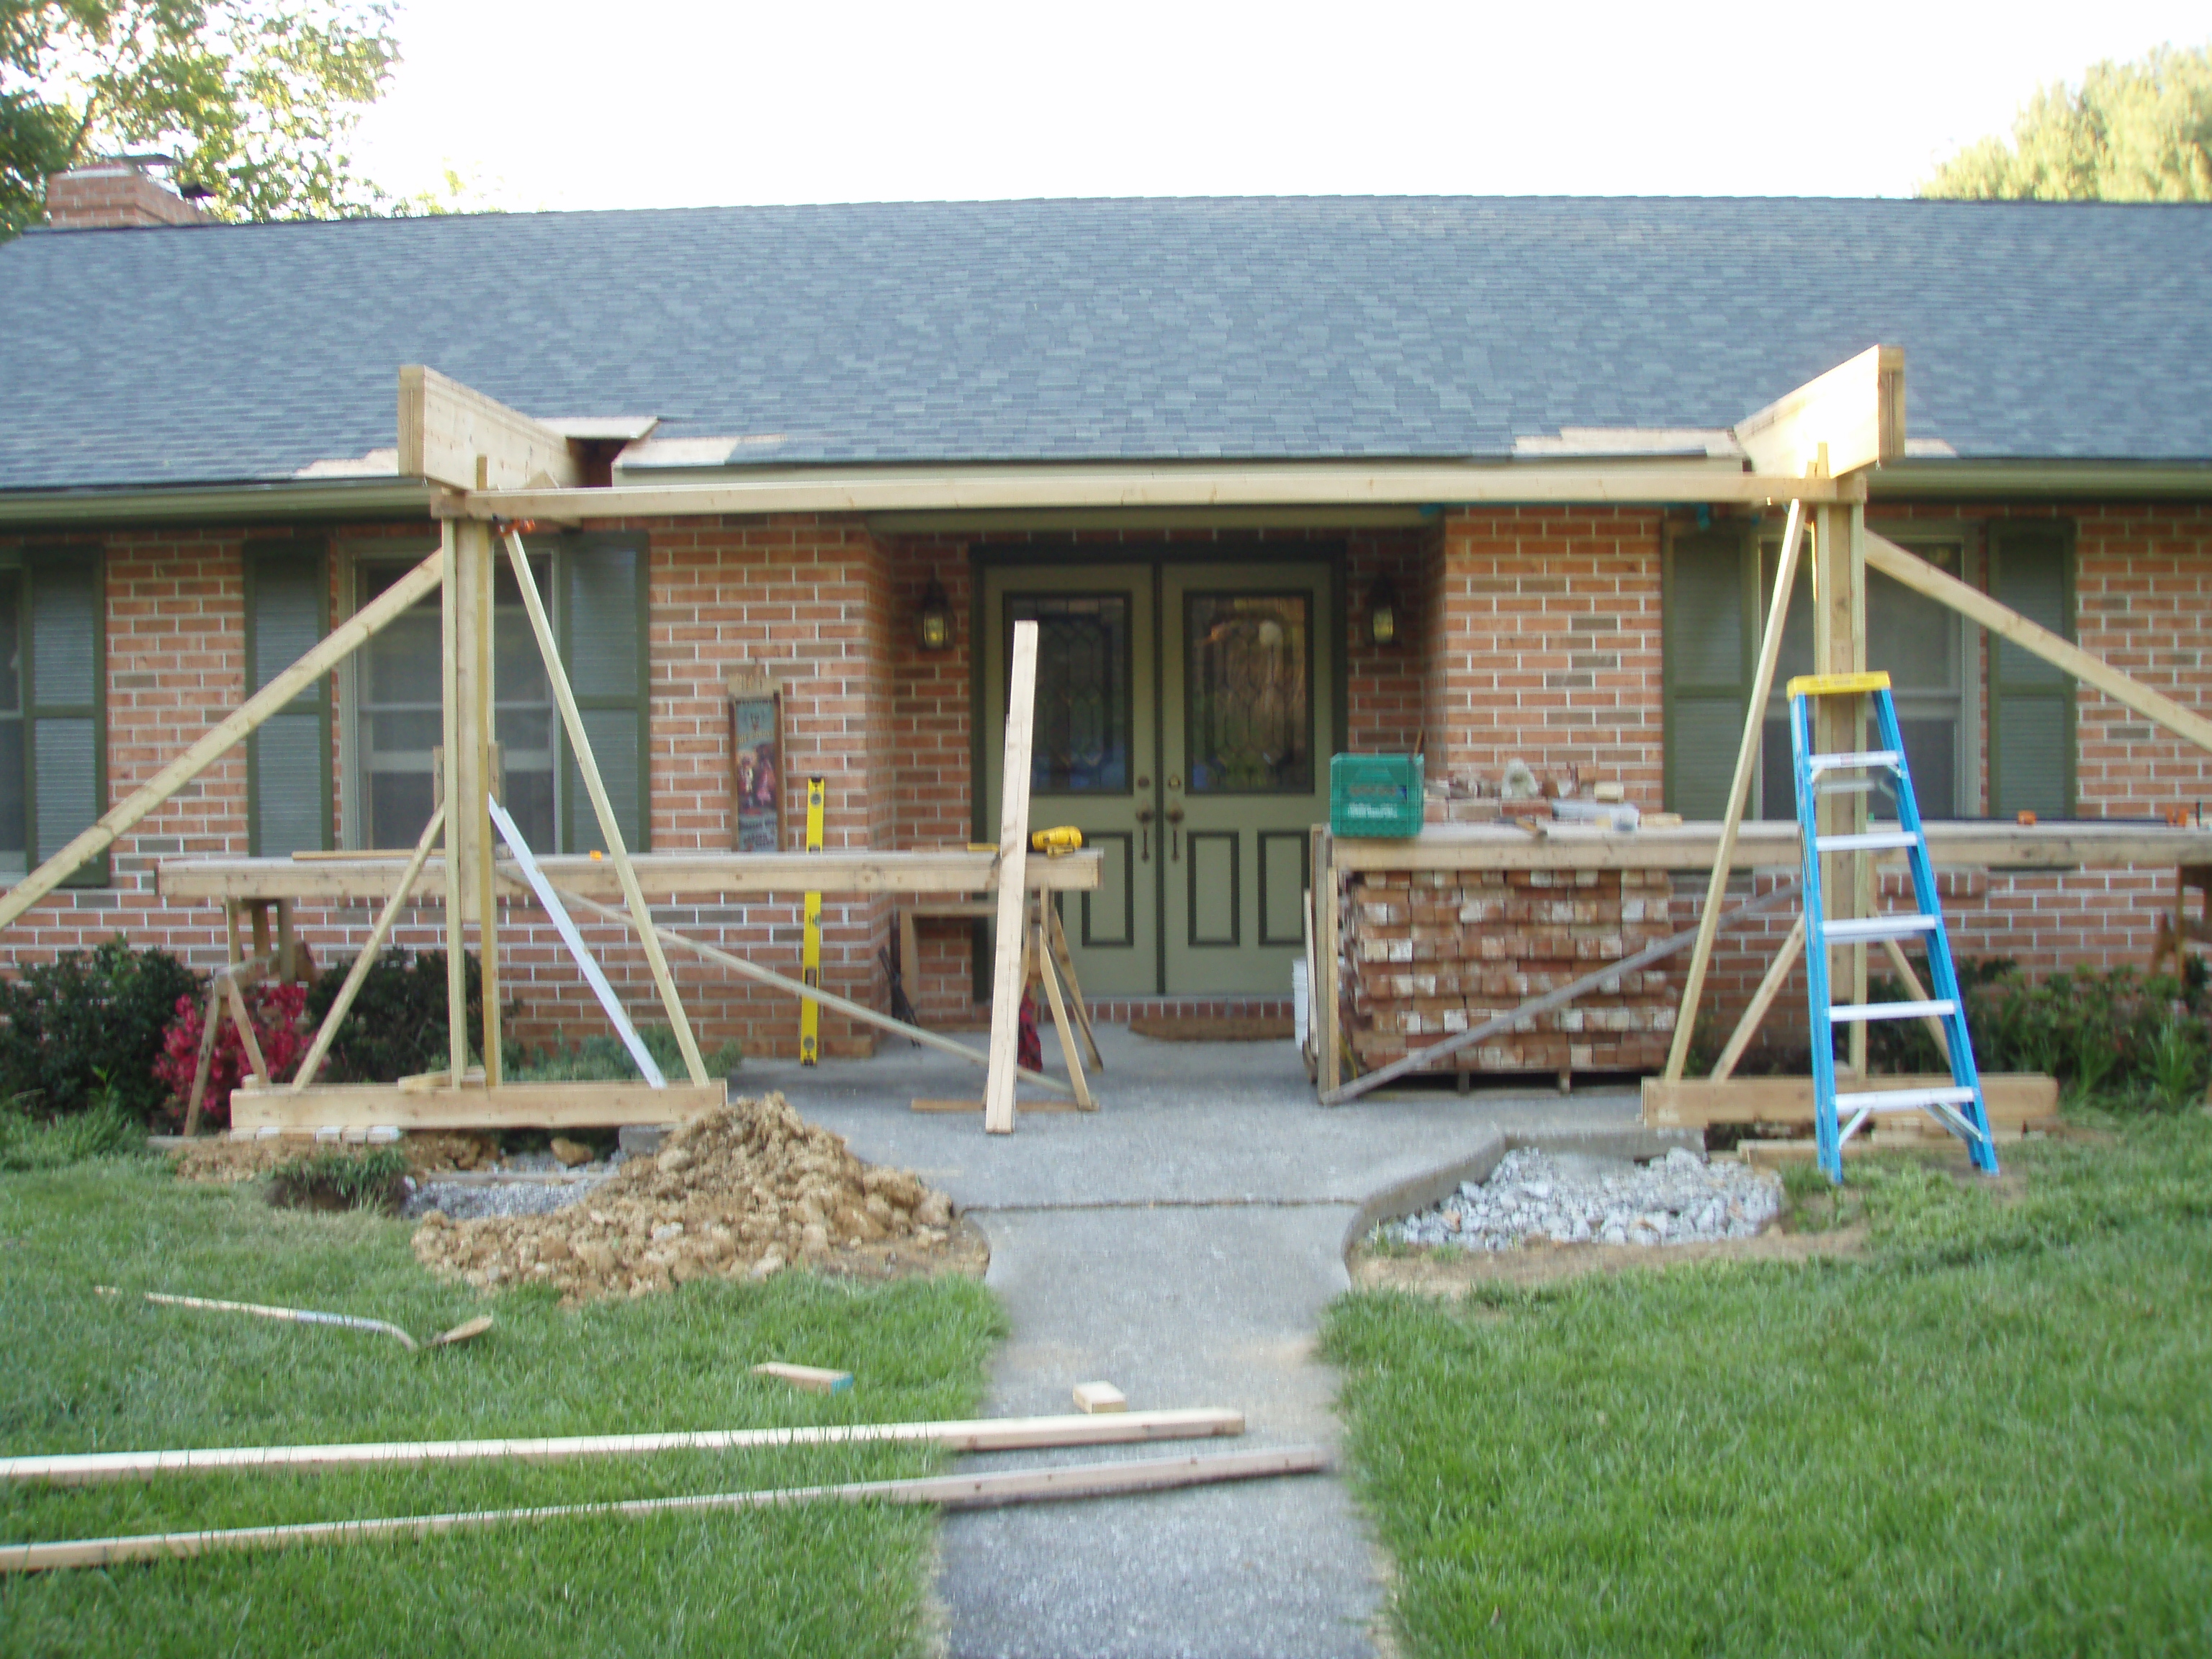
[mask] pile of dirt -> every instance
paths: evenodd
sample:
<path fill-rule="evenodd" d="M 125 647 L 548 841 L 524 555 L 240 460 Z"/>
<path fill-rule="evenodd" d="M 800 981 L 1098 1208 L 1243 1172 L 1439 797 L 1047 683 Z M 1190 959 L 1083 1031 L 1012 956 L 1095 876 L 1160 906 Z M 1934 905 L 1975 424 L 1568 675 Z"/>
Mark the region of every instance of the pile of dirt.
<path fill-rule="evenodd" d="M 274 1136 L 243 1141 L 218 1137 L 193 1142 L 176 1152 L 172 1163 L 178 1179 L 225 1185 L 258 1178 L 318 1149 L 363 1157 L 377 1149 L 362 1145 L 324 1148 L 301 1137 Z M 396 1146 L 407 1160 L 407 1172 L 417 1179 L 432 1174 L 488 1167 L 498 1159 L 497 1140 L 489 1136 L 449 1132 L 406 1133 Z"/>
<path fill-rule="evenodd" d="M 981 1236 L 953 1221 L 950 1200 L 906 1171 L 865 1165 L 830 1132 L 807 1125 L 778 1093 L 762 1098 L 742 1098 L 692 1120 L 671 1136 L 656 1157 L 633 1158 L 575 1205 L 537 1215 L 487 1217 L 454 1224 L 436 1210 L 426 1214 L 412 1241 L 417 1259 L 434 1272 L 482 1287 L 540 1283 L 559 1290 L 564 1305 L 611 1295 L 637 1296 L 700 1277 L 765 1279 L 789 1264 L 870 1277 L 980 1270 Z"/>

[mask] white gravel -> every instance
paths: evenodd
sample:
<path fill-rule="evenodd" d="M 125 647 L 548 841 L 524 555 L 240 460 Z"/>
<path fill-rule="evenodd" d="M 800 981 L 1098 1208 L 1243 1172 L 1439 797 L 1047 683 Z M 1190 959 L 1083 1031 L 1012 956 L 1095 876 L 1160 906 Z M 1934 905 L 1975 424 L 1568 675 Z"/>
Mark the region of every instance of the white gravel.
<path fill-rule="evenodd" d="M 1504 1250 L 1537 1236 L 1558 1243 L 1592 1243 L 1657 1246 L 1749 1237 L 1759 1232 L 1779 1212 L 1780 1189 L 1773 1179 L 1731 1159 L 1711 1164 L 1698 1153 L 1679 1148 L 1645 1165 L 1582 1157 L 1559 1158 L 1528 1148 L 1509 1152 L 1485 1183 L 1462 1183 L 1458 1192 L 1433 1208 L 1379 1229 L 1389 1240 L 1420 1248 L 1454 1245 L 1468 1249 Z"/>
<path fill-rule="evenodd" d="M 515 1216 L 546 1213 L 583 1200 L 618 1169 L 627 1156 L 618 1149 L 605 1159 L 567 1170 L 550 1152 L 510 1154 L 489 1174 L 522 1176 L 569 1174 L 576 1179 L 550 1181 L 529 1179 L 458 1182 L 431 1179 L 411 1182 L 402 1214 L 412 1220 L 435 1208 L 454 1222 L 492 1216 Z"/>

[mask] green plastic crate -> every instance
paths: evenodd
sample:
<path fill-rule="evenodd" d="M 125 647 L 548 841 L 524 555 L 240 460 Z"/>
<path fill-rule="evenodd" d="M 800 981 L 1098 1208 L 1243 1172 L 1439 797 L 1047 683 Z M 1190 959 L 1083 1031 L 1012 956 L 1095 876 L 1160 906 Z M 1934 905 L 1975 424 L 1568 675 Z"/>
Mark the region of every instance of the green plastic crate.
<path fill-rule="evenodd" d="M 1338 755 L 1331 758 L 1331 831 L 1340 836 L 1377 838 L 1408 838 L 1419 835 L 1424 817 L 1425 757 L 1421 755 Z"/>

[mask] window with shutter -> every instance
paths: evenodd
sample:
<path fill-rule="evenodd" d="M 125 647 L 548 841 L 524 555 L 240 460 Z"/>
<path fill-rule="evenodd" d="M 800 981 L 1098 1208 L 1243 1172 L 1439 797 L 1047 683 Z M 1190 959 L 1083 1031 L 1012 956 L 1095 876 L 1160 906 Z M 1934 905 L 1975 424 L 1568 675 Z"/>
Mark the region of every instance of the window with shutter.
<path fill-rule="evenodd" d="M 2075 801 L 2075 681 L 2053 665 L 2008 641 L 1992 638 L 1990 669 L 1990 763 L 1991 812 L 2008 818 L 2026 809 L 2052 818 L 2072 816 Z M 1994 525 L 1990 537 L 1990 587 L 1992 597 L 2021 615 L 2072 641 L 2075 632 L 2071 533 L 2067 526 L 2051 522 Z"/>
<path fill-rule="evenodd" d="M 1746 623 L 1749 604 L 1747 537 L 1731 530 L 1674 538 L 1667 547 L 1662 578 L 1665 799 L 1668 808 L 1692 818 L 1717 818 L 1723 815 L 1741 736 L 1756 651 L 1757 623 Z"/>
<path fill-rule="evenodd" d="M 647 849 L 649 817 L 647 804 L 647 702 L 646 556 L 642 541 L 635 537 L 588 533 L 565 537 L 562 546 L 562 651 L 582 722 L 625 844 L 632 851 Z M 604 844 L 590 801 L 572 758 L 564 758 L 563 818 L 571 848 L 581 851 Z"/>
<path fill-rule="evenodd" d="M 253 856 L 283 856 L 295 851 L 326 849 L 332 845 L 331 706 L 328 677 L 325 677 L 260 727 L 247 741 L 249 848 Z M 246 553 L 246 643 L 249 694 L 257 691 L 311 649 L 329 630 L 329 580 L 325 550 L 319 543 L 250 544 Z"/>
<path fill-rule="evenodd" d="M 0 880 L 20 878 L 92 824 L 102 810 L 106 789 L 103 580 L 100 551 L 82 546 L 31 552 L 17 565 L 0 569 Z M 70 885 L 103 885 L 109 880 L 109 859 L 103 853 L 68 878 Z"/>

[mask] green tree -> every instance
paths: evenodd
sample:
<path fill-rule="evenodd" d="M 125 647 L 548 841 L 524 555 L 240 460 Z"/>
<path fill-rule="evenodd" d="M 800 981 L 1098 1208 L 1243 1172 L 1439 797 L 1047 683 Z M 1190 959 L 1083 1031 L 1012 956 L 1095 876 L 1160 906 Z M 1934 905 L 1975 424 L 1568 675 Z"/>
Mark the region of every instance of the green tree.
<path fill-rule="evenodd" d="M 1963 149 L 1918 187 L 1922 197 L 1976 199 L 2212 201 L 2212 46 L 2182 51 L 2166 45 L 2134 64 L 2100 63 L 2088 70 L 2078 92 L 2059 82 L 2037 91 L 2014 120 L 2012 143 L 1988 136 Z"/>
<path fill-rule="evenodd" d="M 47 175 L 102 155 L 150 147 L 178 157 L 177 184 L 216 217 L 234 220 L 345 216 L 423 209 L 427 203 L 397 200 L 357 174 L 347 146 L 362 112 L 383 94 L 398 58 L 388 0 L 0 0 L 0 239 L 40 217 Z"/>

